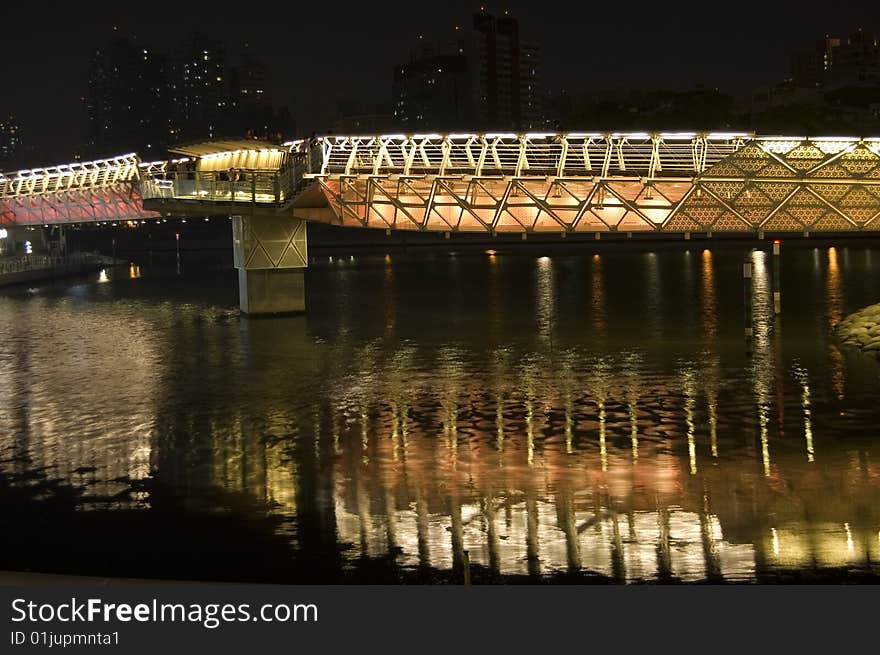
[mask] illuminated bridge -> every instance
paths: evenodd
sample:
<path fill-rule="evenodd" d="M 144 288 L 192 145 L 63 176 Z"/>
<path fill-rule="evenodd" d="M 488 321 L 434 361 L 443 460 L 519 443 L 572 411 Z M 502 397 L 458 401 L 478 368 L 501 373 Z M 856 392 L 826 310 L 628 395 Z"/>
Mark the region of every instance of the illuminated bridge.
<path fill-rule="evenodd" d="M 0 224 L 33 225 L 157 219 L 165 215 L 233 215 L 235 260 L 240 272 L 243 311 L 258 313 L 302 309 L 302 270 L 307 263 L 305 222 L 314 221 L 343 226 L 456 233 L 583 233 L 679 233 L 688 238 L 691 233 L 798 234 L 880 231 L 880 138 L 818 137 L 767 137 L 746 133 L 570 133 L 323 136 L 279 145 L 254 141 L 216 141 L 175 147 L 176 160 L 143 163 L 133 154 L 106 160 L 0 174 Z"/>

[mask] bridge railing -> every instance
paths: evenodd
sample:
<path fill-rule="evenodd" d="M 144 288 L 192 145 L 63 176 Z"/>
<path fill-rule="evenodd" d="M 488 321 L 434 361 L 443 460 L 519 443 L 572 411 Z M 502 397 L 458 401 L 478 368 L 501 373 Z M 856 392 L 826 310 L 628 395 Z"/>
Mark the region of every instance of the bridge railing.
<path fill-rule="evenodd" d="M 308 156 L 310 172 L 315 174 L 374 175 L 393 175 L 558 176 L 686 176 L 699 175 L 710 166 L 739 149 L 752 135 L 748 133 L 571 133 L 434 134 L 363 136 L 322 136 L 306 141 L 288 142 L 292 153 L 296 148 Z"/>
<path fill-rule="evenodd" d="M 182 172 L 161 172 L 145 175 L 141 181 L 141 194 L 146 199 L 155 198 L 192 200 L 217 202 L 268 203 L 280 204 L 284 202 L 290 189 L 290 184 L 285 183 L 284 171 L 242 171 L 231 174 L 224 171 L 202 172 L 198 171 Z"/>
<path fill-rule="evenodd" d="M 134 181 L 138 176 L 138 159 L 136 154 L 131 153 L 112 158 L 86 162 L 80 162 L 18 171 L 10 173 L 0 173 L 0 198 L 15 198 L 101 188 Z"/>

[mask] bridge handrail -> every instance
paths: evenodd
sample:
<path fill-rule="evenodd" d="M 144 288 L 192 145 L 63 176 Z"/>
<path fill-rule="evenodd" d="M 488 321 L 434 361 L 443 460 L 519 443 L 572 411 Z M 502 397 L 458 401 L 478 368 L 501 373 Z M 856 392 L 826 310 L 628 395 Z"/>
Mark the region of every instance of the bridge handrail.
<path fill-rule="evenodd" d="M 169 170 L 167 166 L 155 165 L 142 171 L 140 189 L 143 198 L 185 199 L 220 202 L 235 202 L 285 205 L 290 202 L 306 183 L 306 176 L 310 169 L 309 163 L 301 153 L 292 153 L 278 171 L 237 169 L 233 172 L 225 171 Z"/>
<path fill-rule="evenodd" d="M 173 198 L 223 202 L 276 203 L 280 204 L 284 201 L 286 188 L 282 185 L 283 177 L 281 171 L 257 171 L 239 170 L 231 180 L 227 171 L 165 171 L 144 176 L 140 183 L 142 198 Z"/>
<path fill-rule="evenodd" d="M 624 174 L 650 177 L 699 175 L 713 164 L 734 152 L 755 136 L 746 132 L 587 133 L 536 133 L 441 134 L 358 136 L 324 136 L 305 141 L 288 142 L 289 149 L 307 153 L 312 174 L 330 174 L 471 175 L 603 176 Z"/>
<path fill-rule="evenodd" d="M 116 157 L 86 162 L 77 162 L 40 168 L 26 169 L 8 173 L 0 173 L 0 198 L 16 198 L 104 187 L 133 181 L 139 178 L 139 160 L 135 152 Z"/>
<path fill-rule="evenodd" d="M 288 205 L 315 176 L 495 176 L 582 177 L 696 178 L 749 142 L 768 152 L 786 152 L 806 141 L 824 145 L 832 141 L 847 149 L 863 142 L 880 154 L 880 140 L 836 137 L 821 138 L 757 136 L 746 132 L 580 132 L 534 133 L 500 133 L 348 135 L 325 135 L 285 143 L 288 153 L 279 171 L 238 169 L 236 181 L 228 179 L 229 171 L 181 171 L 179 164 L 189 159 L 141 163 L 134 153 L 108 159 L 0 174 L 0 200 L 131 183 L 140 185 L 143 198 L 166 198 Z"/>

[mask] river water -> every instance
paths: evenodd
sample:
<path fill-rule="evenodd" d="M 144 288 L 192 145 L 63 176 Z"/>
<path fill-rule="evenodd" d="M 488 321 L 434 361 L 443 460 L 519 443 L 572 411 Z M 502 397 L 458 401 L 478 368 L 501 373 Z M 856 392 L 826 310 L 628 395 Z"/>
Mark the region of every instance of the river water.
<path fill-rule="evenodd" d="M 801 240 L 784 244 L 781 264 L 782 314 L 773 313 L 774 259 L 766 244 L 750 255 L 745 245 L 638 243 L 499 253 L 420 249 L 315 258 L 306 273 L 307 315 L 257 320 L 238 317 L 235 272 L 184 263 L 183 271 L 134 264 L 81 279 L 2 290 L 0 302 L 0 494 L 4 507 L 1 569 L 112 576 L 291 582 L 464 582 L 526 581 L 735 581 L 868 580 L 880 572 L 880 402 L 880 366 L 874 358 L 836 345 L 831 329 L 845 314 L 880 300 L 880 244 L 854 241 L 830 246 Z M 750 258 L 755 273 L 744 290 L 741 264 Z"/>

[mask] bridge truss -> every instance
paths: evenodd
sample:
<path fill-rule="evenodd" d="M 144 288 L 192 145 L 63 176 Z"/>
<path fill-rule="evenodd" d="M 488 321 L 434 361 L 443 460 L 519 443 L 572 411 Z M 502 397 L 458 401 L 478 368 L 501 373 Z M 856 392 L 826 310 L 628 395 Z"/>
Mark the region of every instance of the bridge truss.
<path fill-rule="evenodd" d="M 570 133 L 566 134 L 443 135 L 362 137 L 325 137 L 320 140 L 320 170 L 308 175 L 318 183 L 338 225 L 436 231 L 533 232 L 747 232 L 780 231 L 791 232 L 869 230 L 880 229 L 880 139 L 777 137 L 761 137 L 738 133 L 647 133 L 607 134 Z M 290 143 L 292 152 L 305 148 L 305 142 Z"/>

